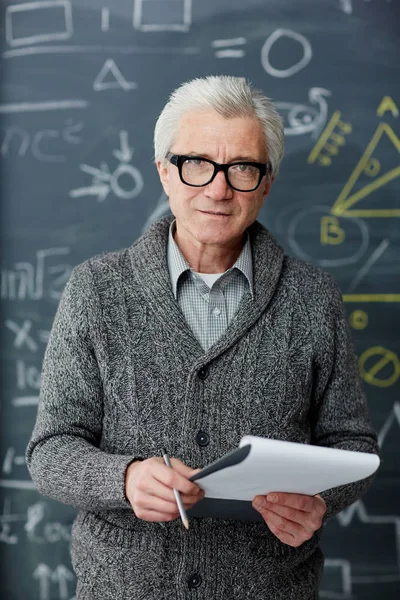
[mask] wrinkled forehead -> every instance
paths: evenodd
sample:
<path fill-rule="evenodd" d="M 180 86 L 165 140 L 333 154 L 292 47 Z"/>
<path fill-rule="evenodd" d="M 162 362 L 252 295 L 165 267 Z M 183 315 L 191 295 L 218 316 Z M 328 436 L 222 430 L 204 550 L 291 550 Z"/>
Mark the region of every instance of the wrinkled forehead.
<path fill-rule="evenodd" d="M 250 156 L 261 160 L 266 159 L 266 142 L 263 128 L 259 120 L 253 116 L 240 116 L 226 117 L 213 110 L 197 110 L 184 113 L 180 119 L 174 136 L 173 151 L 177 153 L 185 153 L 194 152 L 207 155 L 213 152 L 217 152 L 223 149 L 227 152 L 237 155 Z"/>

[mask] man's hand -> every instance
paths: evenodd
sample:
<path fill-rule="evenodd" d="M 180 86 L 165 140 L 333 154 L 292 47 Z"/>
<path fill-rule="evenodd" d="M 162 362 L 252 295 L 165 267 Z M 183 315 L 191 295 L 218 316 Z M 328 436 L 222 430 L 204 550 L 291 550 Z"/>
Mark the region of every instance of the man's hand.
<path fill-rule="evenodd" d="M 197 502 L 203 498 L 204 493 L 198 485 L 188 480 L 189 476 L 196 472 L 177 459 L 171 458 L 171 468 L 167 467 L 162 457 L 153 457 L 140 462 L 134 462 L 128 466 L 125 478 L 125 494 L 138 518 L 148 521 L 170 521 L 175 519 L 179 516 L 179 512 L 173 491 L 173 487 L 180 492 L 182 501 L 185 509 L 189 509 Z"/>
<path fill-rule="evenodd" d="M 297 547 L 312 537 L 315 532 L 322 526 L 322 518 L 326 511 L 326 506 L 325 502 L 320 495 L 312 496 L 288 493 L 274 492 L 264 496 L 256 496 L 252 503 L 253 507 L 260 512 L 270 530 L 280 541 L 293 547 Z"/>

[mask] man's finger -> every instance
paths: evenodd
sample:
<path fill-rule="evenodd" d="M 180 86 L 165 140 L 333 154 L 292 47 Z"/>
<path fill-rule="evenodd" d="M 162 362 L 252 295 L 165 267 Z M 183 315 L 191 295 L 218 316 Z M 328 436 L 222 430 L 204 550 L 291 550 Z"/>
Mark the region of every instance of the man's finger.
<path fill-rule="evenodd" d="M 183 475 L 182 475 L 176 470 L 175 465 L 171 462 L 172 468 L 165 466 L 167 465 L 160 464 L 158 468 L 154 470 L 153 477 L 168 487 L 177 489 L 179 492 L 195 496 L 200 493 L 200 487 L 195 483 L 190 481 Z"/>
<path fill-rule="evenodd" d="M 320 517 L 326 512 L 326 506 L 324 500 L 319 496 L 311 496 L 300 494 L 276 492 L 272 492 L 267 495 L 266 500 L 274 505 L 278 505 L 290 507 L 305 512 L 316 512 Z"/>
<path fill-rule="evenodd" d="M 322 524 L 322 520 L 320 516 L 314 512 L 308 512 L 296 509 L 290 506 L 286 506 L 265 501 L 263 505 L 263 510 L 267 510 L 290 521 L 297 523 L 310 531 L 315 531 L 320 528 Z"/>

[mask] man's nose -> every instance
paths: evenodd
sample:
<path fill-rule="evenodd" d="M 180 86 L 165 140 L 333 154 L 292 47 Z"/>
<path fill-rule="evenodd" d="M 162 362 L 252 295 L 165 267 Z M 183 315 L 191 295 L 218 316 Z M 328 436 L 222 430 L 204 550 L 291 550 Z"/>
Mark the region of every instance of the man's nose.
<path fill-rule="evenodd" d="M 223 171 L 219 171 L 214 178 L 205 188 L 205 195 L 215 200 L 231 199 L 233 194 L 233 190 L 228 184 L 225 175 Z"/>

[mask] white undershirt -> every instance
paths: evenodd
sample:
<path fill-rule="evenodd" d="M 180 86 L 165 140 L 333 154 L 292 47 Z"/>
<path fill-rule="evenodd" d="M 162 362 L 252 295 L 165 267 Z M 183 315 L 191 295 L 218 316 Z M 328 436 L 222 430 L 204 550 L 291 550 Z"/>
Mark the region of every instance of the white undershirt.
<path fill-rule="evenodd" d="M 202 278 L 210 289 L 211 289 L 213 285 L 224 273 L 211 274 L 207 273 L 203 273 L 195 272 L 196 274 Z"/>

